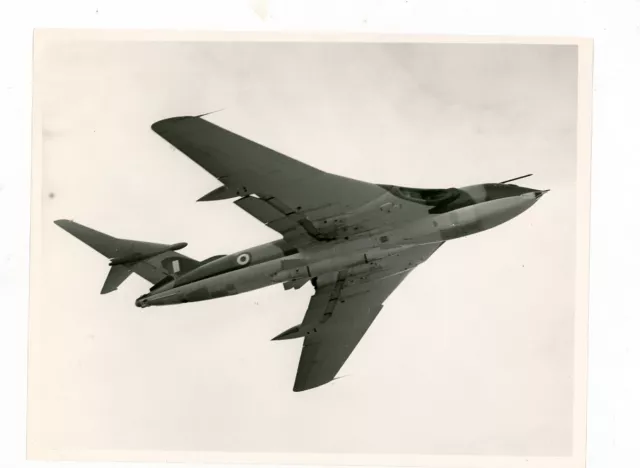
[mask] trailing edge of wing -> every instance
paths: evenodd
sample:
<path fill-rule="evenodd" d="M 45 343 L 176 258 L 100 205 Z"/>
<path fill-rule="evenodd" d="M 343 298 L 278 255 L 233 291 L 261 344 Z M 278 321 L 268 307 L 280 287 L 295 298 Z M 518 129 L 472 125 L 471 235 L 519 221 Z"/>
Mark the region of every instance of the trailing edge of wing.
<path fill-rule="evenodd" d="M 408 272 L 382 280 L 344 288 L 341 292 L 341 300 L 331 300 L 320 290 L 310 303 L 310 310 L 317 309 L 324 312 L 331 303 L 335 306 L 330 312 L 331 317 L 305 337 L 293 390 L 295 392 L 301 392 L 321 386 L 332 381 L 360 342 L 382 309 L 382 303 L 401 282 Z"/>
<path fill-rule="evenodd" d="M 293 390 L 297 392 L 308 390 L 323 385 L 332 381 L 360 342 L 382 309 L 384 302 L 401 283 L 417 264 L 426 261 L 443 243 L 417 246 L 406 251 L 401 255 L 390 256 L 386 259 L 381 260 L 381 269 L 366 275 L 351 273 L 347 270 L 318 278 L 316 293 L 311 299 L 305 316 L 301 324 L 278 335 L 274 340 L 283 340 L 304 337 L 304 341 Z"/>
<path fill-rule="evenodd" d="M 239 196 L 254 194 L 265 199 L 274 199 L 291 211 L 303 216 L 313 222 L 349 212 L 370 201 L 385 194 L 385 190 L 374 184 L 356 180 L 328 173 L 291 158 L 198 117 L 172 117 L 158 121 L 151 126 L 152 130 L 224 184 L 228 189 L 213 192 L 202 198 L 208 199 L 235 194 Z"/>

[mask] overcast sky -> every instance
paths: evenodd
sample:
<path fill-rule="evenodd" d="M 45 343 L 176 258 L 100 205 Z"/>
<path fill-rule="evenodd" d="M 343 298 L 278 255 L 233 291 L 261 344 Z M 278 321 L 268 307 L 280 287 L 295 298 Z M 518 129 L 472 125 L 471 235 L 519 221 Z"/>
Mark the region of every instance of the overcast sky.
<path fill-rule="evenodd" d="M 266 452 L 329 452 L 524 455 L 567 455 L 571 449 L 575 253 L 577 48 L 569 46 L 418 44 L 259 44 L 82 42 L 40 48 L 35 78 L 43 125 L 43 260 L 35 266 L 45 286 L 37 290 L 46 306 L 32 312 L 30 363 L 30 421 L 34 445 L 56 449 L 148 449 Z M 54 219 L 69 218 L 116 236 L 162 243 L 189 242 L 182 253 L 200 259 L 277 239 L 277 235 L 229 202 L 194 203 L 220 183 L 152 132 L 149 125 L 165 117 L 198 114 L 225 108 L 208 119 L 303 162 L 346 176 L 380 183 L 435 188 L 494 182 L 533 172 L 524 185 L 552 191 L 524 215 L 490 231 L 448 243 L 407 278 L 386 303 L 385 308 L 341 372 L 347 377 L 310 392 L 292 393 L 301 341 L 271 342 L 271 338 L 302 320 L 312 287 L 287 292 L 279 285 L 234 297 L 164 308 L 137 309 L 133 301 L 151 286 L 136 276 L 108 296 L 98 294 L 108 270 L 107 260 L 54 225 Z"/>

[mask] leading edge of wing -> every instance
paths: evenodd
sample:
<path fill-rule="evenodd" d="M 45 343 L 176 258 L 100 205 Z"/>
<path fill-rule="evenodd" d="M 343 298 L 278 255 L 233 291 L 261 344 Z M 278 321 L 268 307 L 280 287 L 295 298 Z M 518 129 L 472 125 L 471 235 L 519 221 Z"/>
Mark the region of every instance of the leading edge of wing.
<path fill-rule="evenodd" d="M 327 274 L 323 286 L 318 286 L 314 295 L 311 299 L 302 323 L 297 328 L 304 336 L 304 340 L 293 390 L 295 392 L 301 392 L 322 386 L 332 381 L 358 345 L 378 315 L 387 299 L 415 267 L 430 258 L 445 242 L 440 243 L 415 246 L 402 254 L 384 259 L 382 269 L 368 274 L 363 278 L 355 271 L 344 271 L 337 273 Z"/>
<path fill-rule="evenodd" d="M 153 131 L 225 185 L 223 199 L 254 194 L 266 200 L 276 200 L 278 205 L 286 208 L 287 213 L 294 212 L 314 223 L 323 224 L 324 220 L 351 212 L 386 193 L 385 189 L 375 184 L 330 173 L 292 158 L 199 117 L 182 116 L 160 120 L 151 125 Z"/>
<path fill-rule="evenodd" d="M 317 331 L 307 335 L 304 340 L 293 390 L 297 393 L 317 388 L 332 381 L 360 342 L 382 309 L 384 300 L 399 285 L 409 272 L 407 271 L 388 278 L 373 282 L 367 282 L 339 288 L 338 297 L 320 292 L 319 300 L 325 304 L 316 304 L 325 317 L 329 316 L 325 324 L 317 324 Z M 345 292 L 350 297 L 344 297 Z"/>
<path fill-rule="evenodd" d="M 260 160 L 266 157 L 271 159 L 270 163 L 292 165 L 305 172 L 322 173 L 325 172 L 294 159 L 213 123 L 199 116 L 178 116 L 159 120 L 151 125 L 152 130 L 184 153 L 191 159 L 217 178 L 226 176 L 220 173 L 221 168 L 215 167 L 210 159 L 211 154 L 207 154 L 207 150 L 217 152 L 221 155 L 232 156 L 233 151 L 242 151 L 246 162 L 256 162 L 259 166 L 265 163 Z"/>

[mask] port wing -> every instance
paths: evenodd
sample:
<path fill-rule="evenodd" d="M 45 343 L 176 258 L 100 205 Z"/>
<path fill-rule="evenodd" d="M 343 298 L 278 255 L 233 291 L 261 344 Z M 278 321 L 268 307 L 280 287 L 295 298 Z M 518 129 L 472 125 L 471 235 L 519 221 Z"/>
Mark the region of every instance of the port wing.
<path fill-rule="evenodd" d="M 333 217 L 349 213 L 372 200 L 385 195 L 386 191 L 377 185 L 328 173 L 307 165 L 222 128 L 199 117 L 177 117 L 158 121 L 151 126 L 154 131 L 219 180 L 225 185 L 204 196 L 201 200 L 218 200 L 227 198 L 244 197 L 237 204 L 250 214 L 282 234 L 293 244 L 304 243 L 314 239 L 319 240 L 332 236 L 332 228 L 327 220 Z"/>

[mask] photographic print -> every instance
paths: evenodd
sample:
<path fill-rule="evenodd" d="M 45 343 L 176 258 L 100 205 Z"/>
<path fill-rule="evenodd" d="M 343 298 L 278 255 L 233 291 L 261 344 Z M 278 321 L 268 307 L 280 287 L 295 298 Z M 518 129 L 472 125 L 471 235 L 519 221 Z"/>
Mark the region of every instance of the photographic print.
<path fill-rule="evenodd" d="M 29 458 L 42 459 L 469 466 L 580 466 L 584 465 L 591 83 L 591 42 L 578 39 L 337 36 L 45 30 L 36 32 L 34 52 L 34 128 L 28 426 Z"/>

